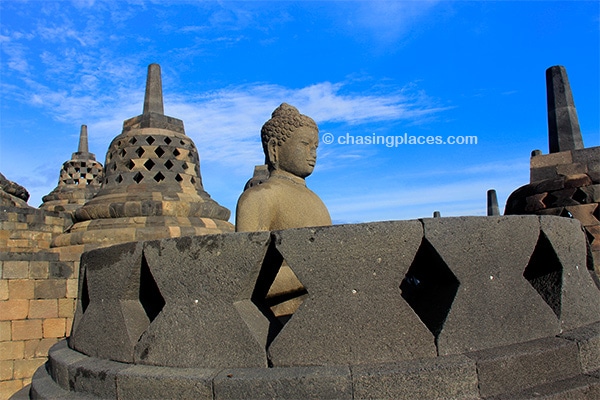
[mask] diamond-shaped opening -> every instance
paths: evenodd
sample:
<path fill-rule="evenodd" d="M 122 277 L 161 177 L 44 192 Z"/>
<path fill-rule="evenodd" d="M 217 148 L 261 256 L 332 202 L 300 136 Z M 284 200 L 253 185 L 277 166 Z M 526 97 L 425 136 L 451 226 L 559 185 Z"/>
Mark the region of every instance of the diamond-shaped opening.
<path fill-rule="evenodd" d="M 460 283 L 444 261 L 427 239 L 423 238 L 415 257 L 400 286 L 402 296 L 422 321 L 437 339 L 444 325 L 459 287 Z"/>
<path fill-rule="evenodd" d="M 155 153 L 159 158 L 163 156 L 165 154 L 165 150 L 163 150 L 160 146 L 155 149 Z"/>
<path fill-rule="evenodd" d="M 159 172 L 153 177 L 156 182 L 160 182 L 164 180 L 165 178 L 165 176 L 160 172 Z"/>
<path fill-rule="evenodd" d="M 176 158 L 177 157 L 182 153 L 177 149 L 174 149 L 173 154 Z"/>
<path fill-rule="evenodd" d="M 134 181 L 139 184 L 144 178 L 142 174 L 139 171 L 133 178 Z"/>
<path fill-rule="evenodd" d="M 588 203 L 588 197 L 587 193 L 580 188 L 577 188 L 577 189 L 573 195 L 572 197 L 573 199 L 574 200 L 581 204 L 584 204 Z"/>
<path fill-rule="evenodd" d="M 125 164 L 128 169 L 131 170 L 135 167 L 135 162 L 134 164 L 133 160 L 130 160 Z"/>
<path fill-rule="evenodd" d="M 164 141 L 168 146 L 172 141 L 169 137 L 165 137 Z"/>
<path fill-rule="evenodd" d="M 145 151 L 142 147 L 138 147 L 135 151 L 135 153 L 139 156 L 137 157 L 142 157 L 142 156 L 145 152 Z"/>
<path fill-rule="evenodd" d="M 145 168 L 148 170 L 152 170 L 152 169 L 155 165 L 155 163 L 150 159 L 144 163 Z"/>
<path fill-rule="evenodd" d="M 187 163 L 185 161 L 182 165 L 182 168 L 185 170 L 187 170 L 189 167 Z"/>
<path fill-rule="evenodd" d="M 116 163 L 114 163 L 113 165 L 112 163 L 111 169 L 114 171 L 116 171 L 117 167 Z"/>
<path fill-rule="evenodd" d="M 137 142 L 137 139 L 134 137 L 132 137 L 129 141 L 130 144 L 133 145 Z"/>
<path fill-rule="evenodd" d="M 178 182 L 182 182 L 183 180 L 183 179 L 180 174 L 178 174 L 175 176 L 175 180 Z"/>
<path fill-rule="evenodd" d="M 121 183 L 123 180 L 122 176 L 119 173 L 115 179 L 115 180 L 117 183 Z"/>
<path fill-rule="evenodd" d="M 171 160 L 167 160 L 164 165 L 169 171 L 174 165 Z"/>
<path fill-rule="evenodd" d="M 247 301 L 238 302 L 236 306 L 253 334 L 259 342 L 264 345 L 266 350 L 288 321 L 292 318 L 293 314 L 307 297 L 308 293 L 286 262 L 281 254 L 276 248 L 274 242 L 271 242 L 264 257 L 251 297 L 250 301 L 263 316 L 263 320 L 259 321 L 249 308 Z"/>
<path fill-rule="evenodd" d="M 146 138 L 146 142 L 150 145 L 155 142 L 155 140 L 152 136 L 149 136 Z"/>
<path fill-rule="evenodd" d="M 127 153 L 125 149 L 121 149 L 118 153 L 119 156 L 121 157 L 125 157 L 125 156 Z"/>
<path fill-rule="evenodd" d="M 552 208 L 558 199 L 556 196 L 551 193 L 547 193 L 549 194 L 543 198 L 542 201 L 546 208 Z"/>
<path fill-rule="evenodd" d="M 151 323 L 156 318 L 165 306 L 165 301 L 151 272 L 146 259 L 143 255 L 140 276 L 140 283 L 139 300 Z"/>
<path fill-rule="evenodd" d="M 82 308 L 82 312 L 85 313 L 86 309 L 88 308 L 90 301 L 88 285 L 87 278 L 87 270 L 84 271 L 82 286 L 82 289 L 80 299 Z"/>
<path fill-rule="evenodd" d="M 196 181 L 194 177 L 192 177 L 191 176 L 190 181 L 193 185 L 194 183 L 195 185 Z"/>
<path fill-rule="evenodd" d="M 183 146 L 185 146 L 185 142 L 182 140 L 180 140 L 180 144 Z"/>
<path fill-rule="evenodd" d="M 562 265 L 552 245 L 544 233 L 541 232 L 534 250 L 524 271 L 523 275 L 559 318 L 561 313 L 562 273 Z"/>

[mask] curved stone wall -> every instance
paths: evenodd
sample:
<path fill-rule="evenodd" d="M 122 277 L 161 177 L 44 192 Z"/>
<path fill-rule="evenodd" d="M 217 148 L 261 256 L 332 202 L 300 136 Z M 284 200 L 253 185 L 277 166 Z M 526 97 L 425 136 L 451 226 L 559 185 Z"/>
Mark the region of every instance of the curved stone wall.
<path fill-rule="evenodd" d="M 43 399 L 45 390 L 54 390 L 48 374 L 61 387 L 102 397 L 116 397 L 120 385 L 145 387 L 177 385 L 211 388 L 210 394 L 199 398 L 242 398 L 260 393 L 267 397 L 290 398 L 292 393 L 307 393 L 306 398 L 431 398 L 457 390 L 453 398 L 489 397 L 571 379 L 557 387 L 563 389 L 600 390 L 600 292 L 596 276 L 589 269 L 585 236 L 579 221 L 553 216 L 506 216 L 445 218 L 294 229 L 282 231 L 209 235 L 124 244 L 84 253 L 81 264 L 78 303 L 69 347 L 51 354 L 48 372 L 39 370 L 32 389 Z M 276 317 L 267 293 L 281 265 L 287 265 L 307 290 L 294 314 Z M 53 365 L 70 364 L 58 373 Z M 422 394 L 413 384 L 422 381 Z M 107 384 L 111 392 L 97 392 Z"/>

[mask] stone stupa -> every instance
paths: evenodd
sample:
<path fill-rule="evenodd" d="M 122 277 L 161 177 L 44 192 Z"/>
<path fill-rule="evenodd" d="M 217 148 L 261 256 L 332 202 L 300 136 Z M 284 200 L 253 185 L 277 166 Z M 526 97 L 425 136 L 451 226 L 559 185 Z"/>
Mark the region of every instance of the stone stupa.
<path fill-rule="evenodd" d="M 54 240 L 53 246 L 85 245 L 86 250 L 125 242 L 234 231 L 233 225 L 228 222 L 230 211 L 213 200 L 203 187 L 201 178 L 198 152 L 192 140 L 185 134 L 183 121 L 164 114 L 160 66 L 156 64 L 149 65 L 143 111 L 141 115 L 124 121 L 122 133 L 115 138 L 110 145 L 106 157 L 102 185 L 96 196 L 75 212 L 75 223 L 69 231 Z"/>
<path fill-rule="evenodd" d="M 88 145 L 88 134 L 86 125 L 82 125 L 80 131 L 78 151 L 72 154 L 71 160 L 64 162 L 61 170 L 57 187 L 51 192 L 42 198 L 43 202 L 40 208 L 45 210 L 52 211 L 66 212 L 73 215 L 75 211 L 82 206 L 96 194 L 100 188 L 103 177 L 103 165 L 97 161 L 94 154 L 89 152 Z"/>

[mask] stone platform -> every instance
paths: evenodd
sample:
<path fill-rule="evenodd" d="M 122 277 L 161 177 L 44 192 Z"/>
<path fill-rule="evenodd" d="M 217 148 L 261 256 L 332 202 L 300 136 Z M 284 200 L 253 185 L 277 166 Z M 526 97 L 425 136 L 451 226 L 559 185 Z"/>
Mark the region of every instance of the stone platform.
<path fill-rule="evenodd" d="M 600 390 L 600 292 L 596 275 L 592 273 L 587 242 L 579 221 L 553 216 L 509 216 L 442 218 L 294 229 L 270 232 L 233 233 L 129 243 L 87 252 L 82 256 L 78 302 L 71 338 L 51 349 L 49 363 L 37 371 L 32 383 L 31 398 L 80 397 L 122 398 L 159 397 L 223 399 L 244 398 L 533 398 L 537 392 L 549 398 L 597 398 Z M 284 261 L 307 290 L 306 298 L 293 315 L 277 319 L 266 295 Z"/>

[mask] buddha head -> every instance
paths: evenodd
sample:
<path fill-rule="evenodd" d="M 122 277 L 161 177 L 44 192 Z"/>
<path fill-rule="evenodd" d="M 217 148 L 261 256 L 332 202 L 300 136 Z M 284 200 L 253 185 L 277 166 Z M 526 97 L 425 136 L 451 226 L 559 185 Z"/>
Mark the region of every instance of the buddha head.
<path fill-rule="evenodd" d="M 309 176 L 313 172 L 316 162 L 316 150 L 318 146 L 318 127 L 313 119 L 305 115 L 300 114 L 296 108 L 288 104 L 284 103 L 273 111 L 271 119 L 264 124 L 261 130 L 261 137 L 266 163 L 270 171 L 283 171 L 302 178 Z"/>

